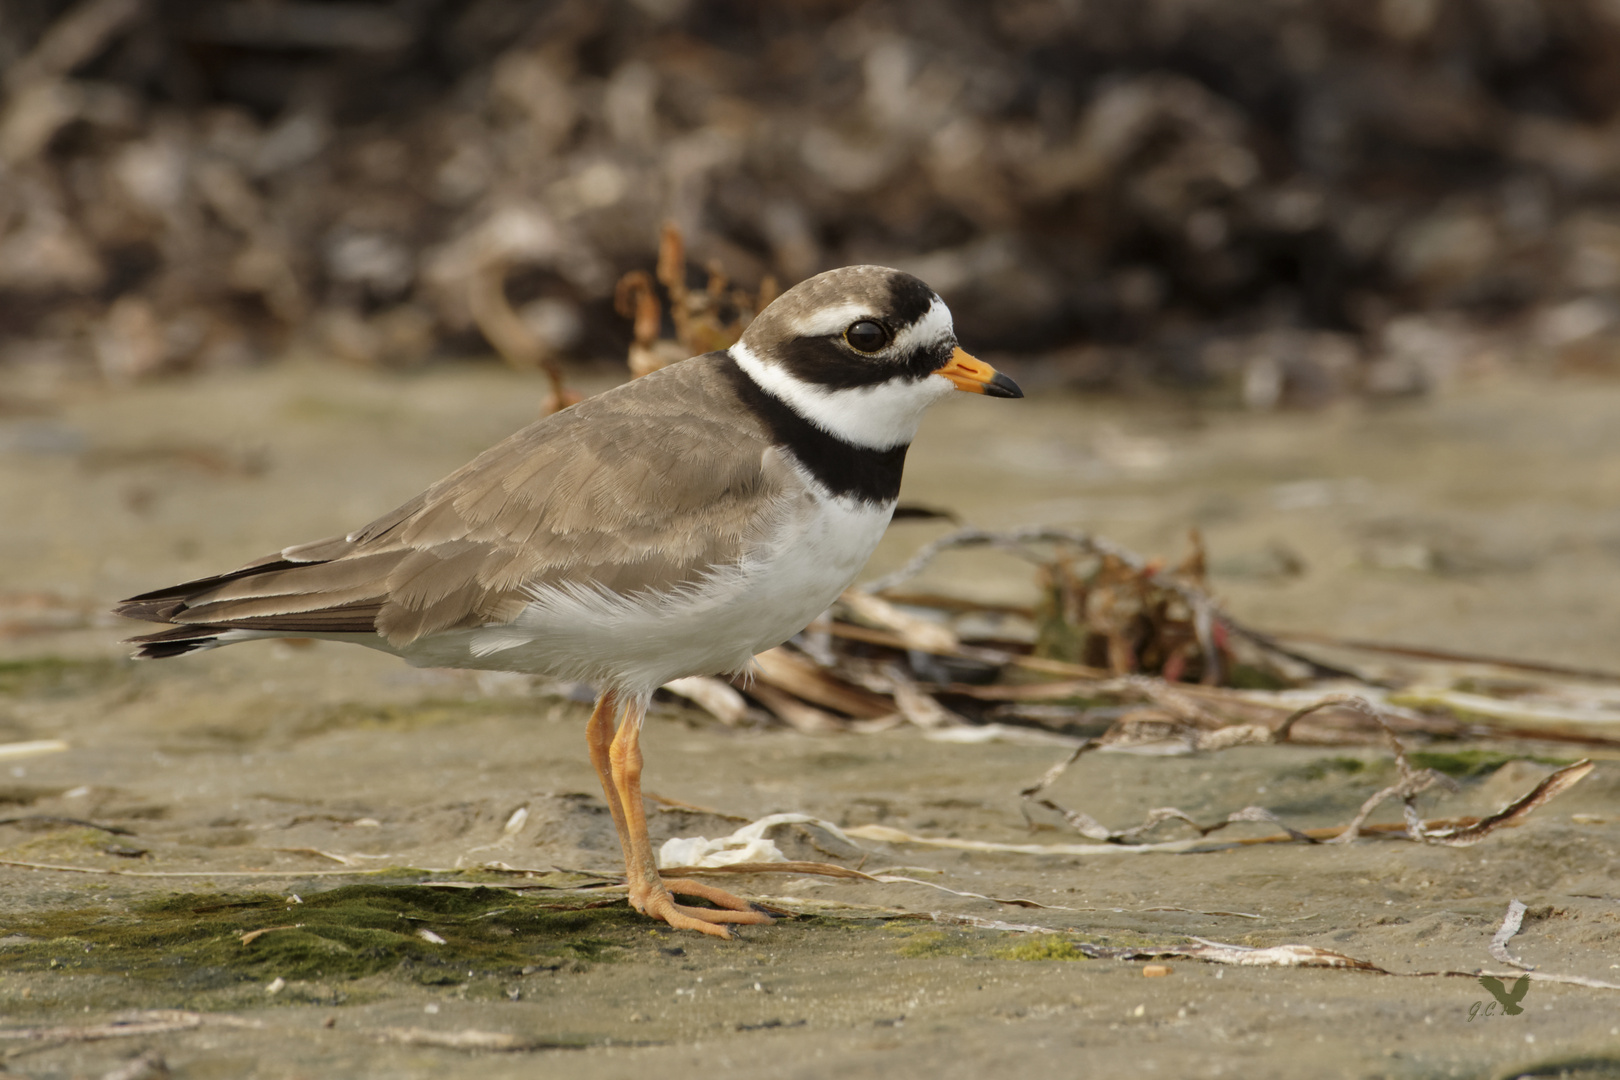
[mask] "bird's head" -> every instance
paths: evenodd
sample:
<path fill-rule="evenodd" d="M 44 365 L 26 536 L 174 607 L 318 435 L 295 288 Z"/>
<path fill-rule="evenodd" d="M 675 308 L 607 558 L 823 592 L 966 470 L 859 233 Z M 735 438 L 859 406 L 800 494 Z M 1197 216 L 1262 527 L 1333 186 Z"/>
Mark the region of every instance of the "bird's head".
<path fill-rule="evenodd" d="M 790 288 L 759 314 L 729 351 L 740 367 L 759 385 L 815 425 L 854 445 L 884 449 L 909 443 L 927 406 L 956 390 L 1013 398 L 1024 396 L 1014 381 L 959 348 L 948 307 L 927 285 L 907 273 L 879 266 L 850 266 L 822 273 Z"/>

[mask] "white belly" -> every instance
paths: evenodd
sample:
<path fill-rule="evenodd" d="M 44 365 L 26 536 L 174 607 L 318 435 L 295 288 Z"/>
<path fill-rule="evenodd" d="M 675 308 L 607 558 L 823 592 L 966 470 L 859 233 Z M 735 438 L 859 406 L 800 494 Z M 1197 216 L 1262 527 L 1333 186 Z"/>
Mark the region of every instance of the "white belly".
<path fill-rule="evenodd" d="M 772 536 L 737 565 L 719 569 L 696 586 L 671 593 L 628 597 L 585 589 L 546 589 L 510 624 L 436 634 L 405 647 L 398 653 L 418 666 L 470 667 L 530 673 L 586 682 L 630 693 L 648 693 L 670 680 L 689 675 L 730 673 L 743 670 L 754 654 L 784 642 L 822 612 L 859 573 L 887 527 L 893 507 L 806 495 L 796 501 Z"/>

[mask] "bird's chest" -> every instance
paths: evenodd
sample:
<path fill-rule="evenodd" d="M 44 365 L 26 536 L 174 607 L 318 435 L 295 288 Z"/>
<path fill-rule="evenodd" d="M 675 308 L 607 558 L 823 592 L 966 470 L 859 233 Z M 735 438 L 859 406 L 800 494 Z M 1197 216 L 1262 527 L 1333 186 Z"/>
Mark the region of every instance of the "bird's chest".
<path fill-rule="evenodd" d="M 785 642 L 823 612 L 858 574 L 882 535 L 892 513 L 892 504 L 873 506 L 850 500 L 808 497 L 795 501 L 773 529 L 738 562 L 713 574 L 703 585 L 664 604 L 618 621 L 600 656 L 613 655 L 607 682 L 626 688 L 655 687 L 680 676 L 744 671 L 755 654 Z"/>
<path fill-rule="evenodd" d="M 734 602 L 738 614 L 757 628 L 756 650 L 770 647 L 802 629 L 807 622 L 819 615 L 860 572 L 886 530 L 893 511 L 893 502 L 875 505 L 851 499 L 808 496 L 794 514 L 788 515 L 774 536 L 743 562 Z"/>

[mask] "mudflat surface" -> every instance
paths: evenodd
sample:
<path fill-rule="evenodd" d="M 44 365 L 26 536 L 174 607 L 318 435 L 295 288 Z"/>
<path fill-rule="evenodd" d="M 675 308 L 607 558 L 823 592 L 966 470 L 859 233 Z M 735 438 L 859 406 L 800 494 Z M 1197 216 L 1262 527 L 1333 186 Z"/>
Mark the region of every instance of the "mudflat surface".
<path fill-rule="evenodd" d="M 586 707 L 522 678 L 419 670 L 355 647 L 257 644 L 141 666 L 123 661 L 122 627 L 98 615 L 112 600 L 355 527 L 410 495 L 534 415 L 535 388 L 498 372 L 441 371 L 395 379 L 292 365 L 268 372 L 105 394 L 7 386 L 0 446 L 0 743 L 59 739 L 67 748 L 0 761 L 0 860 L 122 872 L 112 875 L 0 866 L 0 1032 L 4 1068 L 29 1077 L 101 1076 L 150 1051 L 176 1076 L 822 1076 L 827 1075 L 1484 1076 L 1620 1074 L 1620 991 L 1534 981 L 1509 1016 L 1475 978 L 1415 973 L 1504 969 L 1486 950 L 1512 898 L 1530 909 L 1511 952 L 1544 971 L 1620 983 L 1620 758 L 1564 744 L 1503 744 L 1452 792 L 1424 797 L 1427 816 L 1490 813 L 1575 756 L 1596 757 L 1597 771 L 1523 824 L 1464 850 L 1372 839 L 1350 845 L 1230 844 L 1277 831 L 1264 823 L 1234 826 L 1194 853 L 1032 854 L 859 841 L 860 852 L 809 826 L 775 832 L 785 853 L 914 879 L 890 884 L 764 874 L 722 883 L 800 914 L 722 942 L 671 932 L 637 918 L 614 894 L 580 890 L 618 867 L 617 844 L 582 742 Z M 1050 396 L 1021 402 L 951 401 L 929 420 L 910 460 L 904 499 L 954 508 L 981 526 L 1053 522 L 1088 527 L 1145 552 L 1178 556 L 1190 524 L 1204 530 L 1220 595 L 1248 623 L 1612 668 L 1620 632 L 1620 386 L 1499 381 L 1404 407 L 1261 416 Z M 1017 793 L 1068 752 L 1040 743 L 951 744 L 917 730 L 816 737 L 783 730 L 732 729 L 673 704 L 656 711 L 646 733 L 649 791 L 703 810 L 652 807 L 655 837 L 721 835 L 774 811 L 956 840 L 1052 845 L 1079 841 L 1052 816 L 1028 829 Z M 1171 804 L 1204 821 L 1259 804 L 1299 827 L 1340 824 L 1395 774 L 1385 751 L 1367 747 L 1262 747 L 1183 757 L 1088 755 L 1050 793 L 1116 828 Z M 1399 974 L 1169 961 L 1170 974 L 1145 978 L 1143 962 L 1080 959 L 1074 944 L 1183 944 L 1190 936 L 1246 946 L 1312 944 Z M 987 599 L 1031 596 L 1027 567 L 982 556 L 942 559 L 928 584 Z M 82 1036 L 135 1010 L 168 1010 L 170 1030 L 87 1041 Z M 891 569 L 941 527 L 897 523 L 870 569 Z M 533 879 L 478 869 L 492 863 L 539 872 Z"/>

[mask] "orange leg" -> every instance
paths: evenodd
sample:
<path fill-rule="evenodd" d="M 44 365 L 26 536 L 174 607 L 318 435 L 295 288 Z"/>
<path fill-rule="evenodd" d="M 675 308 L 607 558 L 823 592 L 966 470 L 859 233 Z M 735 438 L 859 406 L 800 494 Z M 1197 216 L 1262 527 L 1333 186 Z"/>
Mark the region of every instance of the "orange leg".
<path fill-rule="evenodd" d="M 619 703 L 616 693 L 608 689 L 599 696 L 588 723 L 586 732 L 590 758 L 598 774 L 623 852 L 627 867 L 631 859 L 631 850 L 626 840 L 627 832 L 626 820 L 612 772 L 610 750 L 614 737 L 615 721 Z"/>
<path fill-rule="evenodd" d="M 625 854 L 630 903 L 639 912 L 661 920 L 678 929 L 689 929 L 724 938 L 731 936 L 721 923 L 770 924 L 772 917 L 751 907 L 746 901 L 722 890 L 684 879 L 664 881 L 659 874 L 649 835 L 640 783 L 643 759 L 639 746 L 639 734 L 645 711 L 645 701 L 633 700 L 627 704 L 624 717 L 607 753 L 615 794 L 609 796 L 610 806 L 616 799 L 619 812 L 614 815 Z M 689 907 L 675 903 L 670 890 L 716 903 L 722 910 Z M 595 763 L 599 738 L 597 714 L 593 713 L 591 731 L 592 758 Z M 596 713 L 603 712 L 600 702 Z M 604 776 L 604 788 L 610 786 Z"/>

